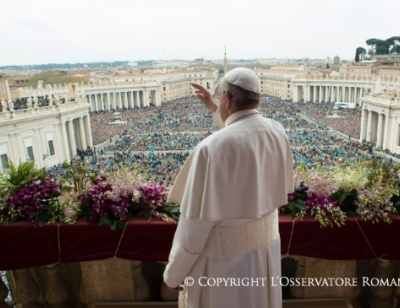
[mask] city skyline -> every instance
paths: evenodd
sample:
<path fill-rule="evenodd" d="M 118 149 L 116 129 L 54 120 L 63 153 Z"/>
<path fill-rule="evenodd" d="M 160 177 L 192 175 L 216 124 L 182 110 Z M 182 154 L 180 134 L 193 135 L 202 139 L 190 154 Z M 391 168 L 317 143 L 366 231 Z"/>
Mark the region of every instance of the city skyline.
<path fill-rule="evenodd" d="M 210 0 L 196 1 L 173 0 L 168 2 L 157 0 L 132 2 L 127 0 L 107 1 L 89 1 L 81 2 L 74 0 L 68 2 L 44 0 L 30 2 L 13 1 L 2 5 L 4 29 L 0 36 L 3 43 L 0 52 L 0 66 L 15 65 L 30 65 L 52 63 L 79 63 L 139 60 L 171 60 L 175 59 L 192 60 L 196 58 L 213 59 L 223 59 L 225 45 L 229 59 L 282 58 L 298 59 L 302 58 L 321 59 L 332 58 L 337 55 L 342 59 L 354 59 L 356 47 L 366 47 L 365 40 L 372 38 L 384 39 L 398 35 L 393 29 L 399 29 L 400 22 L 394 9 L 396 2 L 392 0 L 381 1 L 379 7 L 367 6 L 364 1 L 355 0 L 351 1 L 338 0 L 333 3 L 321 3 L 315 0 L 307 0 L 300 3 L 290 0 L 273 3 L 267 3 L 257 0 L 250 0 L 245 3 L 237 1 L 220 1 L 216 3 Z"/>

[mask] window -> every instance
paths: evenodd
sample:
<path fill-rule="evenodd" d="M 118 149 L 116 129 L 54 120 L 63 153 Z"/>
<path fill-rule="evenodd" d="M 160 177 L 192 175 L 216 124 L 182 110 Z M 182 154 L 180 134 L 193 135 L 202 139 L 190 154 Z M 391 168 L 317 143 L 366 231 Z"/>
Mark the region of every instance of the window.
<path fill-rule="evenodd" d="M 9 168 L 8 159 L 8 158 L 7 154 L 1 154 L 0 157 L 1 164 L 3 169 L 4 170 Z"/>
<path fill-rule="evenodd" d="M 5 92 L 5 88 L 3 84 L 0 84 L 0 90 L 1 92 Z"/>
<path fill-rule="evenodd" d="M 34 158 L 33 150 L 32 146 L 30 146 L 26 148 L 27 154 L 27 156 L 28 160 L 32 161 L 36 160 Z"/>
<path fill-rule="evenodd" d="M 49 151 L 49 155 L 51 156 L 55 155 L 54 147 L 53 142 L 53 140 L 49 140 L 48 143 Z"/>

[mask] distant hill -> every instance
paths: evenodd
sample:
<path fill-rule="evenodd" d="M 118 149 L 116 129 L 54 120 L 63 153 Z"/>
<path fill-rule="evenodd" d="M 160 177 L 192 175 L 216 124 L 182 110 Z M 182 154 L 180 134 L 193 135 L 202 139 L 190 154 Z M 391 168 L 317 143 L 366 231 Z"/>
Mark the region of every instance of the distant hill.
<path fill-rule="evenodd" d="M 129 61 L 115 61 L 113 62 L 102 62 L 80 63 L 64 63 L 62 64 L 58 63 L 54 63 L 34 65 L 16 65 L 0 66 L 0 70 L 42 70 L 65 69 L 87 69 L 105 67 L 128 66 Z M 152 64 L 152 61 L 136 61 L 140 66 L 145 65 Z"/>

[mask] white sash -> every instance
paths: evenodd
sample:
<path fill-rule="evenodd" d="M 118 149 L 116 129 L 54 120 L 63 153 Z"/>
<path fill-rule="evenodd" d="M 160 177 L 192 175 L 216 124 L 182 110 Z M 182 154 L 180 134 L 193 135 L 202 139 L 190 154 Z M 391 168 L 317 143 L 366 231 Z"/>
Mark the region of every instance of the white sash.
<path fill-rule="evenodd" d="M 227 227 L 216 227 L 212 228 L 209 236 L 201 255 L 215 258 L 216 263 L 220 259 L 245 254 L 259 249 L 266 246 L 276 239 L 279 235 L 278 213 L 276 209 L 271 213 L 256 220 L 242 225 Z"/>

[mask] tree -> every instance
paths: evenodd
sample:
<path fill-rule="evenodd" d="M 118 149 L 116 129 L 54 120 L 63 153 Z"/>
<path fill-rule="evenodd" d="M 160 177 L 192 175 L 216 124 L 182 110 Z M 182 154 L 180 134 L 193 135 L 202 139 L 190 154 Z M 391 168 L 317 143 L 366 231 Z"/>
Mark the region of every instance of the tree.
<path fill-rule="evenodd" d="M 378 39 L 374 38 L 366 40 L 366 44 L 371 47 L 372 53 L 373 54 L 389 54 L 389 48 L 390 44 L 385 40 Z"/>
<path fill-rule="evenodd" d="M 400 36 L 394 36 L 390 38 L 385 41 L 389 44 L 389 53 L 398 52 L 399 48 L 398 48 L 400 44 Z"/>
<path fill-rule="evenodd" d="M 366 52 L 366 50 L 362 47 L 358 47 L 356 50 L 355 62 L 359 62 L 360 60 L 360 56 L 361 54 L 365 54 Z"/>

